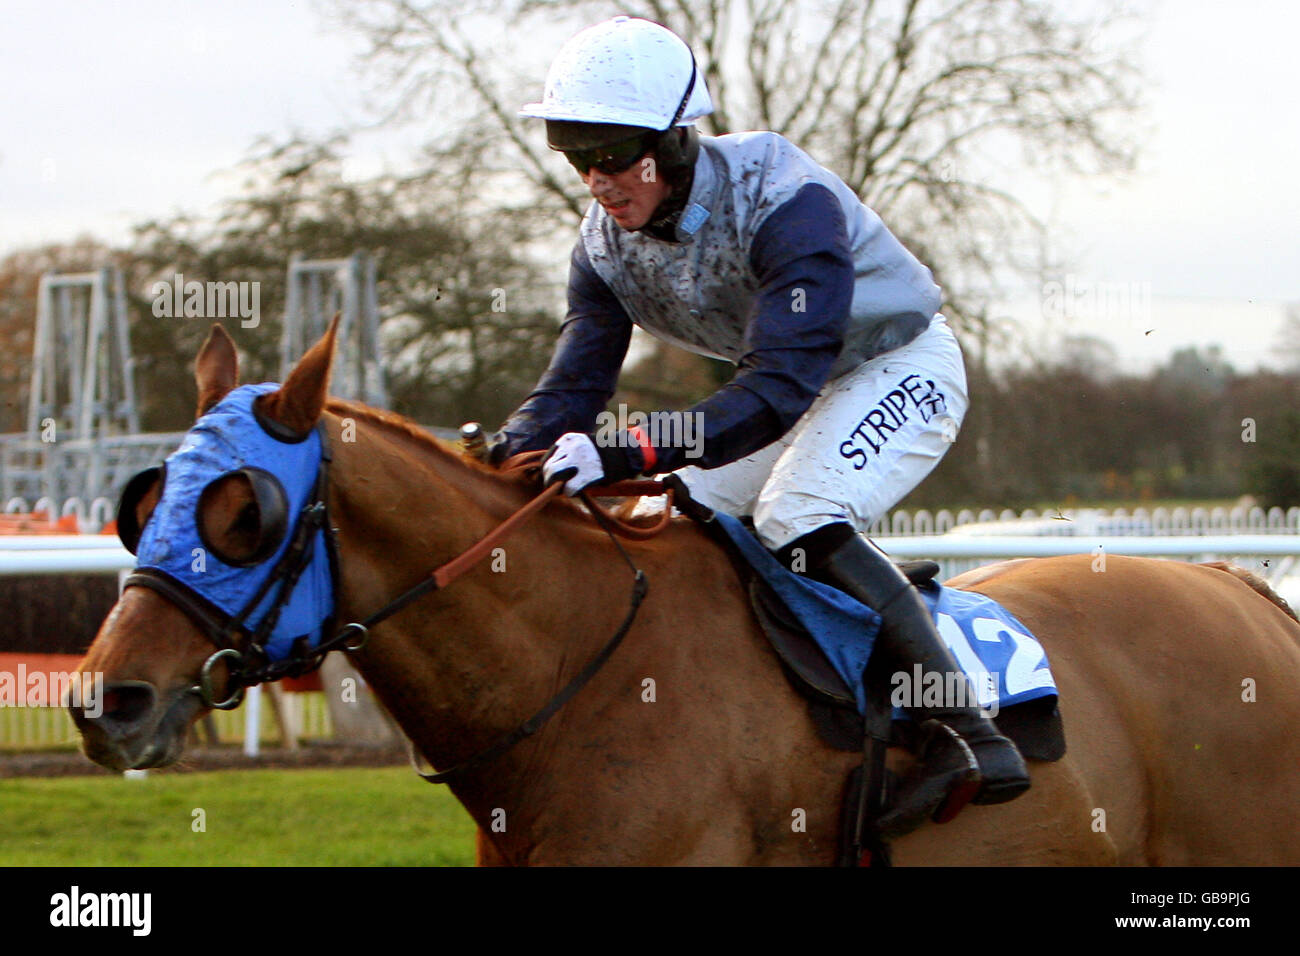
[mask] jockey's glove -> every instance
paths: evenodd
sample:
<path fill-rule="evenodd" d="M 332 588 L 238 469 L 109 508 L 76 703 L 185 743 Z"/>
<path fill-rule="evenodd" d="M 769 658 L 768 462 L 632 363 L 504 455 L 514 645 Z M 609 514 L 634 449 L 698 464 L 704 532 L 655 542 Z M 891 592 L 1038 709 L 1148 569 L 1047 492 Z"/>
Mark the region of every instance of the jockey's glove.
<path fill-rule="evenodd" d="M 557 480 L 564 481 L 564 492 L 571 497 L 593 484 L 618 482 L 640 474 L 644 466 L 644 456 L 636 438 L 624 432 L 617 433 L 613 442 L 598 443 L 594 435 L 573 432 L 562 435 L 554 444 L 542 465 L 543 482 L 548 485 Z"/>

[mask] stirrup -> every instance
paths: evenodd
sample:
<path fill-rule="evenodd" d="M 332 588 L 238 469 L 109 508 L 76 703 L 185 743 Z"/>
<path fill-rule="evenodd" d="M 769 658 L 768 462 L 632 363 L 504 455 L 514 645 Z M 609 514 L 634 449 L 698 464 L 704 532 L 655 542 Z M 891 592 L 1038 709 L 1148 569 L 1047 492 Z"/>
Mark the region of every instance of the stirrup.
<path fill-rule="evenodd" d="M 980 789 L 971 802 L 978 805 L 992 805 L 1011 801 L 1030 789 L 1031 781 L 1024 759 L 1013 741 L 999 733 L 992 737 L 966 740 L 973 751 L 981 751 L 983 762 L 977 757 L 983 778 Z"/>
<path fill-rule="evenodd" d="M 914 830 L 928 819 L 940 824 L 951 821 L 979 792 L 983 779 L 971 748 L 954 729 L 937 720 L 929 719 L 920 724 L 922 739 L 916 764 L 896 790 L 891 807 L 875 821 L 875 828 L 882 837 L 889 839 L 896 838 Z"/>

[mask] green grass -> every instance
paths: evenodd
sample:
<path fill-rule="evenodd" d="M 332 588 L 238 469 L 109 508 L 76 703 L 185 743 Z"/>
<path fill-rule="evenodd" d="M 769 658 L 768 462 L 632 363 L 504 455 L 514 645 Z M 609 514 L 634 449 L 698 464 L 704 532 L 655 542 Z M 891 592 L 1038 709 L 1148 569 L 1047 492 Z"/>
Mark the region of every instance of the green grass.
<path fill-rule="evenodd" d="M 271 771 L 270 770 L 150 775 L 140 780 L 120 776 L 0 779 L 0 866 L 366 866 L 473 865 L 475 825 L 445 787 L 431 787 L 405 768 Z M 204 810 L 205 832 L 195 832 L 196 809 Z"/>

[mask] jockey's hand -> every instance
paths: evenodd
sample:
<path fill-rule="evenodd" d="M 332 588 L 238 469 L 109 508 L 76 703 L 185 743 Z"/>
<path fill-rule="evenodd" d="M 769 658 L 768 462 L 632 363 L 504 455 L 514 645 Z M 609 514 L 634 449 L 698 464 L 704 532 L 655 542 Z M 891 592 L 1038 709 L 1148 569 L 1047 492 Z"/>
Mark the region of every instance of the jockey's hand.
<path fill-rule="evenodd" d="M 564 491 L 571 497 L 593 484 L 617 482 L 638 474 L 642 460 L 641 453 L 634 440 L 605 446 L 598 445 L 594 437 L 588 434 L 572 432 L 563 435 L 555 442 L 543 463 L 542 470 L 544 484 L 548 485 L 557 480 L 565 481 Z"/>
<path fill-rule="evenodd" d="M 590 435 L 572 432 L 563 435 L 554 443 L 542 466 L 543 483 L 548 486 L 555 481 L 564 481 L 564 492 L 572 497 L 588 486 L 600 481 L 605 475 L 599 451 Z"/>

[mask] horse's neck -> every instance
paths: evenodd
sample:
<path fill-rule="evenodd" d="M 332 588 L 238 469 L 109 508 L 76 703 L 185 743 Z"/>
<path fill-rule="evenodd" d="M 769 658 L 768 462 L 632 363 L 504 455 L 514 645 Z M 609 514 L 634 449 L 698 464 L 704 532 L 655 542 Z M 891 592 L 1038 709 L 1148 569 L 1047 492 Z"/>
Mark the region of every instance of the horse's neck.
<path fill-rule="evenodd" d="M 595 530 L 554 513 L 561 504 L 523 524 L 469 572 L 442 591 L 428 595 L 379 626 L 356 664 L 410 737 L 433 764 L 442 769 L 489 745 L 536 711 L 614 629 L 626 610 L 629 577 L 610 567 Z M 356 430 L 356 442 L 335 443 L 333 518 L 339 528 L 342 620 L 362 619 L 480 540 L 528 498 L 504 480 L 459 462 L 453 456 L 382 427 Z M 581 593 L 581 600 L 566 599 L 566 591 Z"/>
<path fill-rule="evenodd" d="M 649 595 L 618 655 L 538 733 L 451 783 L 454 792 L 504 859 L 516 862 L 609 859 L 602 840 L 632 860 L 723 859 L 710 843 L 713 832 L 759 833 L 791 790 L 784 781 L 823 772 L 824 750 L 758 631 L 743 590 L 725 553 L 689 524 L 627 549 L 651 582 Z M 429 594 L 380 625 L 354 662 L 424 757 L 443 771 L 485 750 L 534 715 L 580 672 L 619 628 L 629 609 L 631 573 L 603 533 L 562 502 L 553 502 L 509 536 L 495 552 L 445 589 Z M 344 615 L 367 616 L 480 539 L 528 499 L 524 491 L 409 437 L 358 427 L 356 443 L 338 447 L 334 508 L 340 535 Z M 776 789 L 760 786 L 728 812 L 719 832 L 681 815 L 681 793 L 732 794 L 738 779 L 756 774 Z M 623 830 L 624 822 L 644 798 L 654 822 Z M 633 795 L 632 778 L 649 784 L 654 793 Z M 735 860 L 750 859 L 744 845 Z"/>

